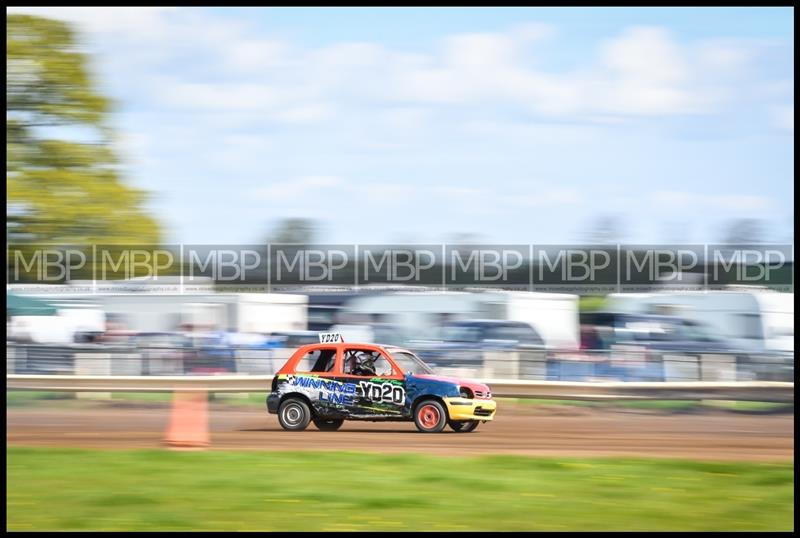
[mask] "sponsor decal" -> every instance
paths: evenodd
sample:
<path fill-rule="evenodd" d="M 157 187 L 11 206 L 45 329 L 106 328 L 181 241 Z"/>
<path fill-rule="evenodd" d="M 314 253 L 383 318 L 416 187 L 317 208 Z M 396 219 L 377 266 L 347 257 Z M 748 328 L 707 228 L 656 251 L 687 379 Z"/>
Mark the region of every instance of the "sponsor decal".
<path fill-rule="evenodd" d="M 377 383 L 369 381 L 359 381 L 360 395 L 369 400 L 375 402 L 396 404 L 400 405 L 404 404 L 406 399 L 405 390 L 402 386 L 389 383 Z"/>
<path fill-rule="evenodd" d="M 344 405 L 353 405 L 353 398 L 356 394 L 357 386 L 352 383 L 346 383 L 335 380 L 331 380 L 304 376 L 297 376 L 289 375 L 287 379 L 288 384 L 294 386 L 309 389 L 313 389 L 318 390 L 318 399 L 322 402 Z"/>
<path fill-rule="evenodd" d="M 406 400 L 406 392 L 404 387 L 400 384 L 390 381 L 377 382 L 364 380 L 357 383 L 344 382 L 333 379 L 327 379 L 311 376 L 289 375 L 285 377 L 286 384 L 322 402 L 347 406 L 357 405 L 356 399 L 361 399 L 380 404 L 404 405 Z"/>

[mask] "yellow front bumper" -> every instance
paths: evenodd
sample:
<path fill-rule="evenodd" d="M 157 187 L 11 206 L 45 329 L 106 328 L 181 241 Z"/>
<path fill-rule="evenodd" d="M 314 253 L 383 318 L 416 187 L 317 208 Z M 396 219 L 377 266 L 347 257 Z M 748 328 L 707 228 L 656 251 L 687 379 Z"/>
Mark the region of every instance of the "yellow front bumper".
<path fill-rule="evenodd" d="M 448 415 L 451 420 L 472 420 L 489 421 L 493 419 L 496 411 L 496 402 L 493 400 L 483 400 L 456 398 L 445 398 L 444 400 L 447 407 Z"/>

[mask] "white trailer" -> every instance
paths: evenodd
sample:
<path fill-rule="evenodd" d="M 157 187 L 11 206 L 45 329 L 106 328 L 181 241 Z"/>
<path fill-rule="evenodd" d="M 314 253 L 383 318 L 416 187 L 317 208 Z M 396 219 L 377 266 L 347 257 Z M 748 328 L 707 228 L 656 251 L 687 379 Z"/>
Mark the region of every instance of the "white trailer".
<path fill-rule="evenodd" d="M 340 322 L 331 329 L 342 333 L 345 340 L 356 338 L 363 339 L 371 334 L 369 325 L 373 322 L 376 315 L 393 328 L 396 342 L 379 342 L 386 343 L 406 342 L 416 340 L 436 340 L 441 337 L 440 330 L 443 319 L 461 319 L 485 317 L 491 317 L 485 310 L 486 306 L 473 294 L 462 292 L 401 291 L 355 297 L 344 304 L 338 315 Z"/>
<path fill-rule="evenodd" d="M 718 335 L 729 340 L 732 344 L 741 349 L 754 352 L 785 351 L 793 352 L 794 314 L 793 293 L 785 293 L 764 289 L 743 289 L 712 291 L 663 292 L 644 294 L 629 294 L 621 293 L 609 295 L 609 310 L 619 312 L 674 315 L 706 324 Z"/>
<path fill-rule="evenodd" d="M 436 292 L 421 292 L 396 292 L 355 298 L 346 303 L 341 312 L 346 317 L 362 318 L 368 324 L 370 316 L 379 315 L 382 321 L 391 325 L 399 331 L 399 338 L 404 341 L 437 340 L 441 338 L 440 328 L 443 321 L 467 319 L 494 319 L 526 322 L 533 326 L 542 337 L 548 347 L 575 349 L 579 347 L 578 295 L 518 291 Z M 340 324 L 336 330 L 349 328 Z"/>
<path fill-rule="evenodd" d="M 67 344 L 75 342 L 76 335 L 80 333 L 104 333 L 106 326 L 105 313 L 99 305 L 89 303 L 73 304 L 68 301 L 62 302 L 57 300 L 60 296 L 49 301 L 56 309 L 56 314 L 49 316 L 12 316 L 7 326 L 8 338 L 45 344 Z"/>
<path fill-rule="evenodd" d="M 570 294 L 530 292 L 524 291 L 502 291 L 485 295 L 498 295 L 501 308 L 501 319 L 524 322 L 533 326 L 542 337 L 547 347 L 563 349 L 578 349 L 580 344 L 579 309 L 579 296 Z"/>
<path fill-rule="evenodd" d="M 50 326 L 56 339 L 60 342 L 68 339 L 69 329 L 89 331 L 91 327 L 99 327 L 100 332 L 106 328 L 97 325 L 97 317 L 88 316 L 87 308 L 104 315 L 105 320 L 132 332 L 166 332 L 175 331 L 187 326 L 205 330 L 232 330 L 236 332 L 265 334 L 277 331 L 305 330 L 307 326 L 307 296 L 299 294 L 255 293 L 108 293 L 98 294 L 70 293 L 66 291 L 58 294 L 37 293 L 36 296 L 57 304 L 59 315 L 49 318 L 67 318 L 29 322 L 38 324 L 37 334 L 42 334 Z"/>

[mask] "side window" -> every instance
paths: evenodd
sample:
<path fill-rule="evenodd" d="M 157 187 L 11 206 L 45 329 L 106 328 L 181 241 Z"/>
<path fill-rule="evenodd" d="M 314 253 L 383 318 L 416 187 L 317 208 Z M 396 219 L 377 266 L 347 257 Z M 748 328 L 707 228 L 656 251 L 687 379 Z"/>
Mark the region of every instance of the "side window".
<path fill-rule="evenodd" d="M 336 348 L 330 349 L 317 349 L 309 352 L 304 355 L 297 364 L 295 372 L 330 372 L 334 369 L 336 354 Z"/>
<path fill-rule="evenodd" d="M 363 349 L 354 348 L 345 350 L 344 355 L 344 373 L 347 375 L 370 376 L 388 376 L 392 375 L 392 369 L 391 364 L 385 356 L 378 351 Z"/>

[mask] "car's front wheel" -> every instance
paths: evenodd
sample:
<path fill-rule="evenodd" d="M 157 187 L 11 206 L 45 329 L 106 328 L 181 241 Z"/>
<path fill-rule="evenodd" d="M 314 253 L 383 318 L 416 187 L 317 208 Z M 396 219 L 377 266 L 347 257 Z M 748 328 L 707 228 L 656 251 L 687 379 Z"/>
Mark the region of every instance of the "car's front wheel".
<path fill-rule="evenodd" d="M 450 421 L 449 425 L 455 432 L 464 433 L 473 432 L 477 427 L 480 421 L 474 420 L 466 420 L 464 421 Z"/>
<path fill-rule="evenodd" d="M 308 425 L 311 419 L 311 412 L 307 403 L 299 398 L 290 398 L 283 401 L 280 405 L 278 413 L 279 424 L 286 430 L 297 431 L 304 430 Z"/>
<path fill-rule="evenodd" d="M 417 405 L 414 414 L 414 419 L 416 427 L 422 432 L 429 433 L 437 433 L 442 431 L 447 424 L 447 414 L 445 408 L 436 400 L 431 399 L 423 401 Z"/>
<path fill-rule="evenodd" d="M 315 425 L 319 430 L 324 431 L 335 431 L 339 429 L 342 425 L 344 421 L 343 419 L 314 419 L 313 421 Z"/>

